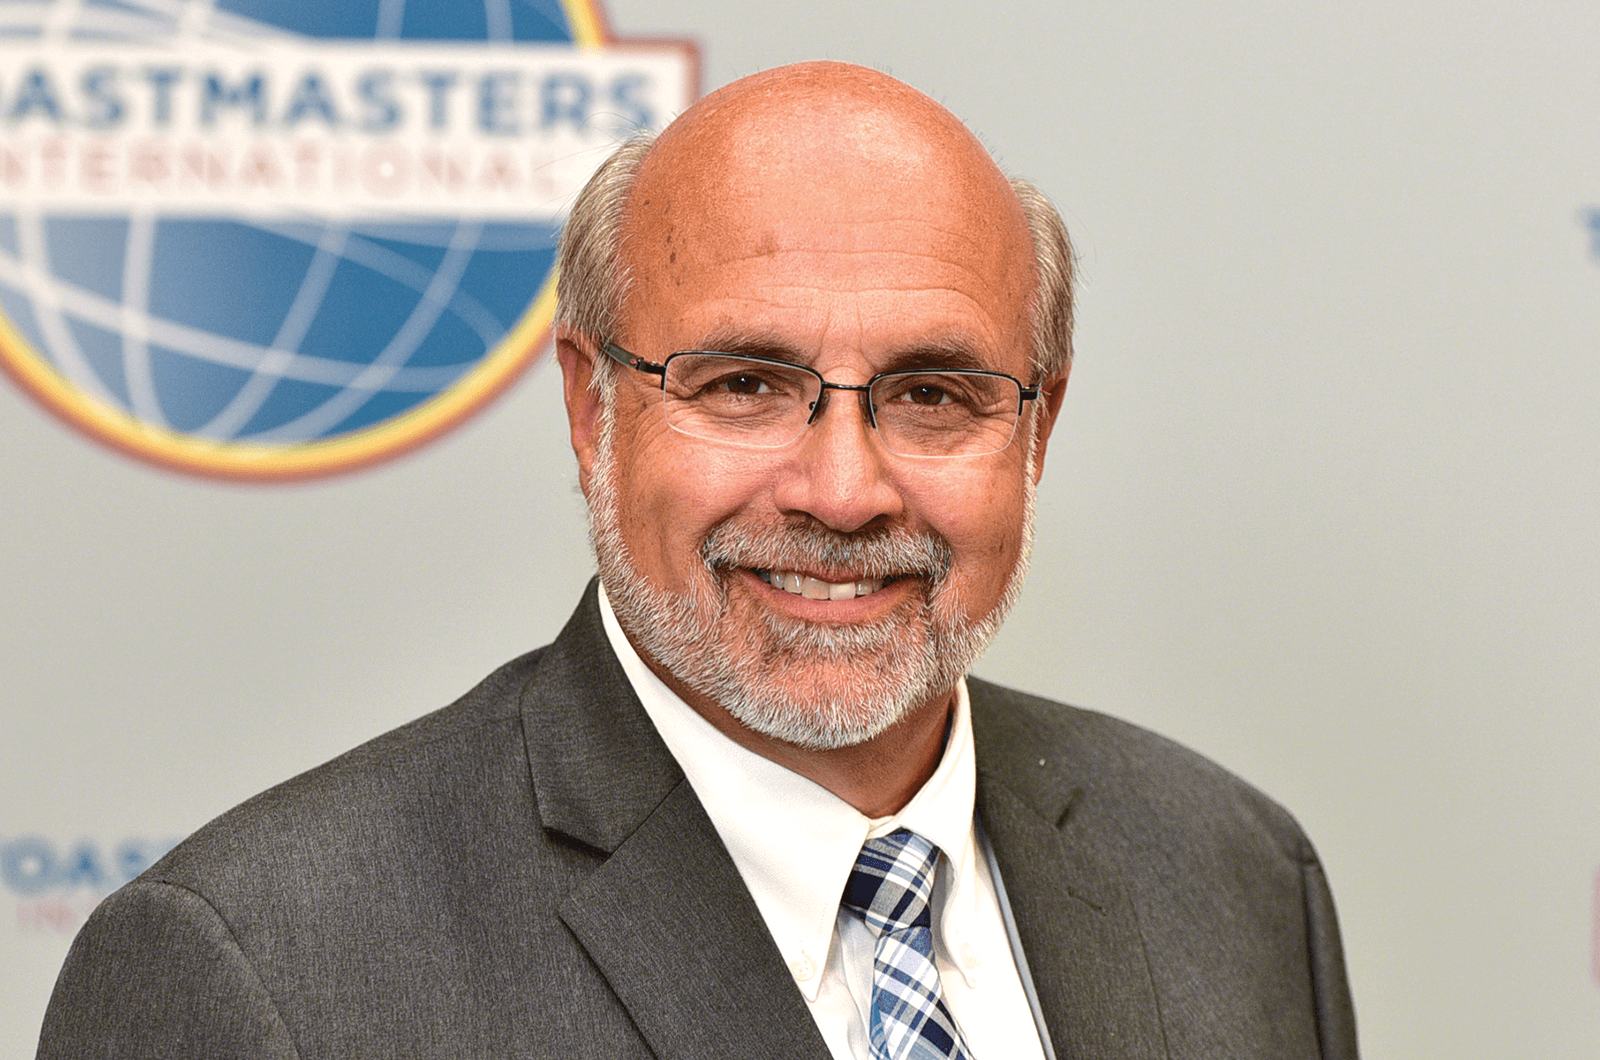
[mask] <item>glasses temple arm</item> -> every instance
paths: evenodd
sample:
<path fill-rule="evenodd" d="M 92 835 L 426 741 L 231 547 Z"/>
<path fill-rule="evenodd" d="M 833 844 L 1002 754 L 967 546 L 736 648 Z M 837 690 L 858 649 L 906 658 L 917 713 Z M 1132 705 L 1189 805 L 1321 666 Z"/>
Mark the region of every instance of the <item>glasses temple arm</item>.
<path fill-rule="evenodd" d="M 601 348 L 604 353 L 618 363 L 642 372 L 658 375 L 664 378 L 666 369 L 664 365 L 651 362 L 639 357 L 612 343 L 602 343 Z"/>

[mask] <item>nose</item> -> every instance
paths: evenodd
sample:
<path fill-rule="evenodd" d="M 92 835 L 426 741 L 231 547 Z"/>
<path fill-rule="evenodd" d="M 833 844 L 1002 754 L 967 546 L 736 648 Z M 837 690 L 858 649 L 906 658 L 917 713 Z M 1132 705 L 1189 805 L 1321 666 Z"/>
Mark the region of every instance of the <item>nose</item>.
<path fill-rule="evenodd" d="M 807 514 L 837 532 L 856 532 L 878 519 L 895 518 L 904 511 L 904 501 L 892 473 L 891 458 L 868 421 L 865 394 L 841 392 L 831 397 L 826 389 L 819 398 L 822 404 L 806 431 L 790 450 L 790 458 L 781 466 L 774 490 L 774 503 L 785 514 Z"/>

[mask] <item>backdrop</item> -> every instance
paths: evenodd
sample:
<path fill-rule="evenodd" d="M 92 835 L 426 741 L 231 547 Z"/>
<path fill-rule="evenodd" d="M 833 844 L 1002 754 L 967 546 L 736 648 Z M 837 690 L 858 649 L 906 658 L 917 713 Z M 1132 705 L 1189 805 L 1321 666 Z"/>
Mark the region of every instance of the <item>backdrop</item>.
<path fill-rule="evenodd" d="M 1339 905 L 1366 1055 L 1524 1060 L 1593 1057 L 1600 1046 L 1600 552 L 1600 221 L 1599 7 L 1591 2 L 1212 3 L 607 0 L 617 34 L 697 38 L 706 89 L 777 63 L 823 57 L 873 64 L 932 94 L 966 120 L 1006 167 L 1037 181 L 1061 206 L 1083 256 L 1079 356 L 1041 489 L 1038 545 L 1023 603 L 978 669 L 982 675 L 1134 720 L 1183 739 L 1293 808 L 1321 848 Z M 356 473 L 302 484 L 232 485 L 152 468 L 74 433 L 11 385 L 0 385 L 0 649 L 5 736 L 0 744 L 0 1056 L 30 1057 L 49 989 L 73 931 L 101 892 L 174 840 L 250 794 L 453 698 L 498 663 L 553 636 L 592 569 L 552 362 L 546 356 L 481 415 L 408 456 Z"/>

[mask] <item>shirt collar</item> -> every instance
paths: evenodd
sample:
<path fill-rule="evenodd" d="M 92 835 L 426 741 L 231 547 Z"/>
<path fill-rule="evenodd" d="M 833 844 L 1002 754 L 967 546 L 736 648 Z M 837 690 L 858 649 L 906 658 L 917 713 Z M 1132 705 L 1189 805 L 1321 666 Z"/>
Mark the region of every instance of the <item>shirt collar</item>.
<path fill-rule="evenodd" d="M 664 684 L 640 658 L 620 628 L 602 584 L 599 596 L 604 628 L 612 648 L 652 722 L 684 772 L 732 858 L 801 991 L 814 1001 L 833 938 L 840 896 L 865 839 L 908 827 L 938 846 L 949 860 L 939 870 L 935 899 L 944 939 L 957 938 L 973 914 L 975 845 L 972 824 L 975 789 L 975 767 L 968 695 L 964 680 L 957 683 L 955 708 L 943 756 L 931 777 L 900 812 L 888 818 L 870 819 L 828 790 L 727 738 Z"/>

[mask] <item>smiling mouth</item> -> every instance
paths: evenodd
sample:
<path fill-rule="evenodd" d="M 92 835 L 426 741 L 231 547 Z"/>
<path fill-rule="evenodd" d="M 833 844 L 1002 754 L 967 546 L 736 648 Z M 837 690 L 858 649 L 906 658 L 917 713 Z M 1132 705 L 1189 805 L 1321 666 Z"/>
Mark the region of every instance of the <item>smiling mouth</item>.
<path fill-rule="evenodd" d="M 773 570 L 753 568 L 755 574 L 770 585 L 795 595 L 815 600 L 841 601 L 869 595 L 878 591 L 895 579 L 889 578 L 864 579 L 840 582 L 832 582 L 791 571 Z"/>

